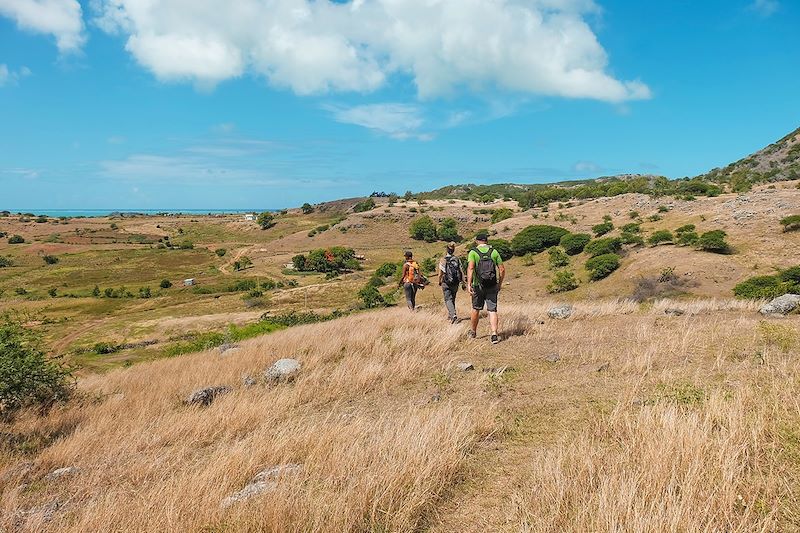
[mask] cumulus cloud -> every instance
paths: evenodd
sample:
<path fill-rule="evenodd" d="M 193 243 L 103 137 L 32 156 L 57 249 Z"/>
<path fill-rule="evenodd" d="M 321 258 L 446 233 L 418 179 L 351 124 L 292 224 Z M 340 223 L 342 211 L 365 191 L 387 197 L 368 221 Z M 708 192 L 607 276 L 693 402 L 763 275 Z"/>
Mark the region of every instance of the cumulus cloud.
<path fill-rule="evenodd" d="M 0 15 L 13 19 L 20 28 L 38 33 L 49 34 L 55 37 L 58 50 L 63 53 L 76 51 L 86 42 L 81 5 L 77 0 L 0 0 Z"/>
<path fill-rule="evenodd" d="M 617 102 L 650 98 L 650 89 L 639 80 L 618 80 L 607 72 L 608 57 L 585 18 L 599 8 L 590 0 L 355 0 L 345 3 L 322 0 L 241 0 L 223 5 L 214 0 L 195 0 L 189 5 L 183 0 L 93 0 L 97 25 L 105 31 L 127 36 L 126 48 L 142 66 L 164 81 L 188 80 L 205 87 L 249 73 L 265 77 L 273 86 L 286 87 L 299 94 L 345 91 L 370 92 L 386 85 L 392 76 L 407 76 L 414 80 L 420 98 L 438 97 L 460 90 L 498 89 L 513 92 Z"/>

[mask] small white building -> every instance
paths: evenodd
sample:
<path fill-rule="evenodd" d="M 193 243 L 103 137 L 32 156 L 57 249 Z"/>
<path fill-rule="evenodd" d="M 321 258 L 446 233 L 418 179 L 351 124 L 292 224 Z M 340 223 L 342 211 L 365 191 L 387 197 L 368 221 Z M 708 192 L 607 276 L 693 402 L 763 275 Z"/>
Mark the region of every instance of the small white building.
<path fill-rule="evenodd" d="M 255 221 L 256 219 L 256 215 L 253 213 L 248 213 L 244 215 L 244 219 L 247 221 Z"/>
<path fill-rule="evenodd" d="M 193 278 L 188 278 L 183 281 L 184 286 L 191 286 L 195 285 L 195 279 Z"/>

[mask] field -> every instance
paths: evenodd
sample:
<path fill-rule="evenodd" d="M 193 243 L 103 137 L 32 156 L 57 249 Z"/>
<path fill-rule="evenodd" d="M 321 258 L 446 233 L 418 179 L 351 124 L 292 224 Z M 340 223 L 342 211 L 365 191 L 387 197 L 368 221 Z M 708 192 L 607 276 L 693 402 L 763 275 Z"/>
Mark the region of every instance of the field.
<path fill-rule="evenodd" d="M 512 200 L 483 204 L 459 200 L 402 201 L 390 206 L 384 198 L 370 212 L 351 212 L 356 199 L 277 215 L 275 226 L 265 230 L 239 216 L 98 218 L 40 222 L 17 214 L 0 219 L 0 231 L 24 236 L 25 244 L 0 244 L 13 266 L 0 268 L 0 310 L 14 313 L 43 335 L 49 349 L 75 365 L 79 379 L 77 397 L 44 415 L 26 411 L 4 425 L 0 461 L 0 529 L 28 531 L 743 531 L 800 530 L 800 447 L 798 389 L 800 314 L 769 320 L 756 313 L 762 301 L 733 300 L 732 287 L 750 276 L 769 275 L 800 263 L 800 231 L 783 232 L 779 220 L 800 211 L 798 182 L 783 182 L 744 193 L 690 200 L 629 194 L 520 211 Z M 556 296 L 546 292 L 553 276 L 546 253 L 508 260 L 508 280 L 501 293 L 501 344 L 491 346 L 485 319 L 474 341 L 467 338 L 467 322 L 448 325 L 436 283 L 420 293 L 421 311 L 411 314 L 401 304 L 378 310 L 362 310 L 357 292 L 382 263 L 397 262 L 405 248 L 421 259 L 440 256 L 444 244 L 411 240 L 407 227 L 418 215 L 455 219 L 462 236 L 487 227 L 495 238 L 509 239 L 530 224 L 552 224 L 586 234 L 607 215 L 618 229 L 632 220 L 638 211 L 644 235 L 692 223 L 700 232 L 723 229 L 734 253 L 717 254 L 677 245 L 625 247 L 620 268 L 601 281 L 588 281 L 585 253 L 570 258 L 579 288 Z M 343 245 L 364 256 L 360 270 L 329 277 L 286 269 L 296 254 Z M 262 494 L 230 506 L 221 503 L 271 466 L 286 468 Z M 294 357 L 303 365 L 295 382 L 264 385 L 258 378 L 274 361 Z M 349 314 L 335 320 L 285 328 L 259 319 L 312 310 L 321 316 L 336 310 Z M 204 408 L 182 402 L 196 388 L 222 385 L 232 388 Z M 246 280 L 281 282 L 258 296 L 232 287 Z M 575 313 L 566 320 L 549 319 L 546 311 L 556 303 L 573 303 Z M 514 209 L 513 217 L 492 224 L 487 209 Z M 213 335 L 239 347 L 227 352 L 203 343 Z M 380 290 L 390 300 L 400 298 L 391 279 Z M 468 301 L 459 296 L 459 316 L 468 316 Z M 253 265 L 234 269 L 247 256 Z M 48 473 L 74 466 L 57 478 Z M 657 282 L 668 271 L 672 283 Z"/>

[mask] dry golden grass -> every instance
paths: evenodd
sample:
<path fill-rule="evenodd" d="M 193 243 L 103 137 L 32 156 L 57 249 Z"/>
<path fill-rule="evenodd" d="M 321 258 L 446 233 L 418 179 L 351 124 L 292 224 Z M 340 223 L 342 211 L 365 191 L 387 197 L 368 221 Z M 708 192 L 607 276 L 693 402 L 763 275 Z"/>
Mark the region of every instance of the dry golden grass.
<path fill-rule="evenodd" d="M 578 302 L 570 320 L 554 321 L 544 318 L 551 301 L 502 307 L 503 344 L 489 346 L 482 323 L 478 341 L 467 340 L 465 325 L 447 326 L 437 309 L 411 314 L 399 309 L 366 313 L 327 323 L 290 329 L 243 343 L 240 351 L 221 356 L 214 351 L 149 363 L 82 379 L 83 400 L 53 411 L 45 420 L 24 416 L 7 430 L 20 435 L 61 434 L 61 438 L 28 457 L 6 450 L 0 459 L 2 527 L 33 531 L 768 531 L 793 529 L 800 525 L 796 495 L 800 448 L 798 395 L 800 319 L 765 321 L 756 314 L 757 303 L 699 300 L 641 306 L 625 301 Z M 223 510 L 219 503 L 266 467 L 287 463 L 303 464 L 302 472 L 282 478 L 275 490 Z M 304 365 L 297 382 L 269 388 L 241 386 L 241 374 L 259 372 L 280 357 L 297 357 Z M 186 407 L 181 400 L 194 388 L 223 383 L 236 389 L 205 408 Z M 55 501 L 63 506 L 45 523 L 42 513 L 19 514 Z M 77 475 L 46 481 L 46 473 L 63 466 L 79 466 Z M 472 360 L 477 372 L 457 372 L 454 362 Z M 688 312 L 680 317 L 666 316 L 663 309 L 677 307 Z M 561 355 L 557 364 L 544 361 L 552 351 Z"/>

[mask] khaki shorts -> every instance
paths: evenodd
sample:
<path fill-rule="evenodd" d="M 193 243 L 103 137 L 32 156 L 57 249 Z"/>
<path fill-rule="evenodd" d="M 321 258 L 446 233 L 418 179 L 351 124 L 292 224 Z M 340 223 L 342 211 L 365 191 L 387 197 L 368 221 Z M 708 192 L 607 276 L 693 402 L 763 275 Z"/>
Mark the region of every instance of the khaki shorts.
<path fill-rule="evenodd" d="M 483 310 L 485 305 L 487 311 L 492 312 L 496 312 L 497 308 L 499 289 L 499 285 L 495 285 L 491 287 L 487 287 L 477 286 L 473 288 L 472 303 L 472 308 L 476 310 Z"/>

